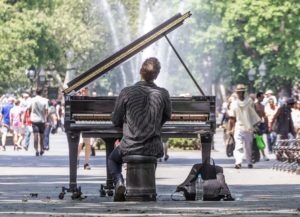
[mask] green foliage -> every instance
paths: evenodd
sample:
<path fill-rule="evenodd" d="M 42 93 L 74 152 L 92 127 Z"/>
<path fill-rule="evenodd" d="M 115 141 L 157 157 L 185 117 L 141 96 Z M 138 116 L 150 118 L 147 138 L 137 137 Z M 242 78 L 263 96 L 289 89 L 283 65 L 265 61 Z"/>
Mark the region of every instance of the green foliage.
<path fill-rule="evenodd" d="M 237 0 L 227 4 L 223 19 L 222 20 L 222 25 L 225 30 L 224 41 L 228 44 L 236 44 L 232 47 L 235 51 L 236 61 L 240 63 L 235 65 L 235 70 L 241 72 L 246 76 L 247 71 L 253 67 L 258 67 L 263 59 L 267 65 L 267 75 L 266 80 L 270 81 L 274 79 L 278 79 L 277 87 L 288 80 L 293 80 L 299 73 L 299 64 L 300 60 L 299 51 L 299 38 L 300 30 L 298 27 L 300 24 L 299 16 L 300 8 L 298 1 L 290 0 L 291 1 L 255 0 Z"/>
<path fill-rule="evenodd" d="M 7 86 L 15 90 L 18 85 L 24 89 L 30 84 L 24 73 L 29 67 L 33 66 L 37 69 L 44 69 L 55 78 L 61 78 L 57 81 L 62 82 L 67 69 L 67 65 L 73 65 L 82 59 L 82 54 L 93 48 L 93 41 L 99 41 L 96 37 L 95 29 L 89 27 L 89 20 L 87 12 L 89 5 L 89 1 L 85 0 L 80 1 L 64 0 L 19 1 L 9 2 L 0 0 L 0 42 L 2 46 L 0 48 L 0 76 L 2 83 L 0 92 L 7 91 Z M 65 54 L 69 51 L 73 53 L 72 57 L 68 60 Z"/>
<path fill-rule="evenodd" d="M 230 1 L 218 0 L 212 1 L 208 0 L 172 1 L 172 5 L 167 1 L 112 0 L 108 2 L 111 8 L 111 13 L 117 17 L 116 28 L 121 29 L 122 25 L 129 24 L 128 31 L 132 33 L 132 39 L 126 39 L 126 32 L 122 30 L 116 33 L 120 41 L 120 47 L 124 46 L 139 36 L 138 34 L 140 12 L 146 11 L 145 4 L 159 15 L 164 15 L 167 9 L 171 14 L 188 10 L 193 14 L 186 25 L 182 26 L 183 31 L 175 37 L 179 51 L 186 50 L 184 59 L 202 88 L 205 84 L 207 89 L 211 89 L 212 84 L 224 83 L 228 86 L 240 82 L 249 83 L 247 72 L 252 68 L 256 68 L 255 83 L 256 88 L 275 88 L 294 82 L 299 82 L 300 68 L 300 5 L 298 0 L 236 0 Z M 66 72 L 70 72 L 71 78 L 98 63 L 116 50 L 107 21 L 105 17 L 107 12 L 102 9 L 102 1 L 92 0 L 82 0 L 78 1 L 70 0 L 0 0 L 0 93 L 28 88 L 30 83 L 24 72 L 32 66 L 38 69 L 45 69 L 48 75 L 54 78 L 56 85 L 62 87 Z M 102 92 L 114 91 L 121 83 L 119 69 L 115 69 L 113 73 L 103 80 L 95 83 Z M 178 92 L 185 92 L 189 86 L 193 86 L 188 76 L 172 76 L 170 80 L 172 88 Z M 262 79 L 258 73 L 258 67 L 262 60 L 267 64 L 267 75 Z M 184 69 L 175 65 L 169 68 L 171 74 L 181 73 Z M 126 14 L 118 14 L 121 2 Z M 173 56 L 171 62 L 176 61 Z"/>
<path fill-rule="evenodd" d="M 199 139 L 180 138 L 169 138 L 167 142 L 170 149 L 176 149 L 193 150 L 197 150 L 201 149 L 201 145 Z"/>

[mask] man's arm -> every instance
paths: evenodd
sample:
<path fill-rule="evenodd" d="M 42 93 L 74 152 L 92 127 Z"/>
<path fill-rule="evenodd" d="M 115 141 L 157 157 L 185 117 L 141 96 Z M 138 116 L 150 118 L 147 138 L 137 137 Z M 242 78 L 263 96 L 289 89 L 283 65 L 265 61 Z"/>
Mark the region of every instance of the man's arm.
<path fill-rule="evenodd" d="M 227 133 L 233 135 L 234 133 L 235 126 L 236 120 L 236 118 L 234 117 L 229 117 L 228 124 L 228 126 Z"/>
<path fill-rule="evenodd" d="M 273 125 L 279 116 L 281 112 L 281 108 L 278 108 L 277 112 L 275 113 L 274 117 L 271 122 L 270 125 L 269 131 L 271 132 L 273 127 Z"/>
<path fill-rule="evenodd" d="M 113 113 L 112 114 L 112 121 L 114 125 L 115 126 L 120 127 L 124 126 L 123 125 L 125 114 L 125 97 L 123 93 L 123 91 L 122 90 L 119 96 L 116 101 Z"/>
<path fill-rule="evenodd" d="M 172 109 L 170 97 L 168 92 L 166 90 L 165 106 L 162 119 L 162 125 L 167 121 L 171 119 Z"/>
<path fill-rule="evenodd" d="M 12 128 L 13 120 L 13 112 L 12 114 L 10 110 L 9 115 L 9 119 L 10 123 L 9 121 L 10 125 L 9 127 Z"/>

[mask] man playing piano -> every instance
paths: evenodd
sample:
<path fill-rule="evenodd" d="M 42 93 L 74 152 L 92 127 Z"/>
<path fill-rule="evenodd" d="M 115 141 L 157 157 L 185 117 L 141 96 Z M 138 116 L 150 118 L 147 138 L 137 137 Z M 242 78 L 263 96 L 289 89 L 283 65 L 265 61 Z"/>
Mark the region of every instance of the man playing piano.
<path fill-rule="evenodd" d="M 153 156 L 159 158 L 164 155 L 161 137 L 161 130 L 162 126 L 171 116 L 171 103 L 169 94 L 167 90 L 157 86 L 154 82 L 160 71 L 161 66 L 157 58 L 152 57 L 145 60 L 140 70 L 141 80 L 132 86 L 124 88 L 121 92 L 116 102 L 112 117 L 112 121 L 115 126 L 123 127 L 123 137 L 120 142 L 120 143 L 111 153 L 108 160 L 108 167 L 114 179 L 115 191 L 114 201 L 125 201 L 125 190 L 124 180 L 122 174 L 122 157 L 129 155 L 138 155 Z"/>

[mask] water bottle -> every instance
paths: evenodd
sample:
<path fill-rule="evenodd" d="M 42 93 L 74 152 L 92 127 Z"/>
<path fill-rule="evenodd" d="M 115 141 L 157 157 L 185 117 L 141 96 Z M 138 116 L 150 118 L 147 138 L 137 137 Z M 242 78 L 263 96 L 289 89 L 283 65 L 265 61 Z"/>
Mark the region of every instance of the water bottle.
<path fill-rule="evenodd" d="M 199 174 L 196 180 L 196 196 L 195 200 L 202 200 L 203 198 L 203 181 L 201 175 Z"/>

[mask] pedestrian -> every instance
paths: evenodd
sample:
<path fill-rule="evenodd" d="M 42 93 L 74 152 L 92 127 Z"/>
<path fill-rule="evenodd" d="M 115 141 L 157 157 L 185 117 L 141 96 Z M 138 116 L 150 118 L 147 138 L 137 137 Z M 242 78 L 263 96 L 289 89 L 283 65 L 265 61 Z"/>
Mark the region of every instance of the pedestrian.
<path fill-rule="evenodd" d="M 300 127 L 300 102 L 298 99 L 295 104 L 294 108 L 292 108 L 292 119 L 293 121 L 296 134 L 297 134 L 296 137 L 297 138 L 299 139 Z"/>
<path fill-rule="evenodd" d="M 235 168 L 239 170 L 242 166 L 242 162 L 245 155 L 248 164 L 248 168 L 253 168 L 252 159 L 252 153 L 253 133 L 257 124 L 260 123 L 260 119 L 256 112 L 254 107 L 254 103 L 252 99 L 246 96 L 246 87 L 242 84 L 238 84 L 235 91 L 238 97 L 237 100 L 232 103 L 232 107 L 230 111 L 229 126 L 228 134 L 234 135 L 235 143 L 234 157 L 235 159 Z"/>
<path fill-rule="evenodd" d="M 20 106 L 24 112 L 25 112 L 25 111 L 29 105 L 31 99 L 29 94 L 25 92 L 21 94 L 23 95 L 22 96 L 20 100 Z"/>
<path fill-rule="evenodd" d="M 43 89 L 41 88 L 37 88 L 36 92 L 36 96 L 31 99 L 28 109 L 30 112 L 30 118 L 32 122 L 32 126 L 34 138 L 34 149 L 35 147 L 36 156 L 42 156 L 44 153 L 44 134 L 45 128 L 48 123 L 47 124 L 48 108 L 48 99 L 45 98 L 41 96 L 43 91 Z"/>
<path fill-rule="evenodd" d="M 2 107 L 0 120 L 1 124 L 1 131 L 2 135 L 1 139 L 2 145 L 2 150 L 5 151 L 6 149 L 6 141 L 7 135 L 10 130 L 10 111 L 13 107 L 14 102 L 14 98 L 12 97 L 8 97 L 8 99 L 7 103 L 5 103 L 3 107 Z"/>
<path fill-rule="evenodd" d="M 91 170 L 90 162 L 91 151 L 92 139 L 90 138 L 83 138 L 82 133 L 80 133 L 80 136 L 78 148 L 78 151 L 77 164 L 79 168 L 79 163 L 80 153 L 84 146 L 85 150 L 85 157 L 84 166 L 84 170 Z M 79 91 L 79 95 L 82 96 L 88 96 L 89 94 L 89 89 L 88 87 L 84 87 Z"/>
<path fill-rule="evenodd" d="M 60 100 L 59 99 L 56 103 L 55 107 L 56 109 L 57 122 L 56 129 L 58 132 L 58 128 L 61 128 L 61 131 L 64 132 L 63 119 L 63 108 L 62 104 Z"/>
<path fill-rule="evenodd" d="M 261 119 L 261 123 L 259 127 L 260 129 L 260 130 L 259 134 L 263 135 L 268 133 L 268 122 L 267 117 L 265 113 L 265 109 L 262 103 L 264 99 L 264 93 L 262 92 L 258 92 L 256 95 L 256 99 L 257 101 L 255 103 L 255 109 L 257 113 Z M 263 160 L 268 161 L 270 160 L 268 159 L 266 155 L 264 149 L 260 149 L 261 153 L 263 157 Z"/>
<path fill-rule="evenodd" d="M 233 140 L 231 136 L 227 133 L 228 129 L 229 122 L 229 118 L 232 107 L 232 102 L 236 100 L 237 100 L 237 96 L 236 93 L 234 93 L 230 95 L 227 99 L 226 112 L 225 117 L 226 115 L 225 121 L 223 123 L 223 130 L 224 128 L 223 135 L 223 140 L 225 145 L 229 144 L 228 142 Z"/>
<path fill-rule="evenodd" d="M 55 100 L 51 100 L 53 101 L 49 101 L 49 106 L 47 118 L 47 125 L 45 126 L 44 137 L 44 150 L 48 150 L 47 151 L 50 149 L 50 134 L 51 132 L 55 133 L 57 124 L 57 119 L 55 105 Z"/>
<path fill-rule="evenodd" d="M 29 110 L 25 110 L 24 116 L 23 117 L 23 121 L 25 128 L 25 143 L 23 147 L 27 152 L 30 144 L 30 138 L 33 131 L 32 126 L 32 122 L 30 118 L 30 112 Z"/>
<path fill-rule="evenodd" d="M 126 190 L 124 184 L 124 180 L 122 174 L 122 157 L 129 155 L 138 155 L 153 156 L 159 158 L 164 155 L 163 146 L 161 136 L 161 129 L 163 125 L 171 116 L 171 103 L 168 91 L 165 89 L 157 86 L 154 81 L 159 74 L 161 66 L 159 61 L 156 57 L 152 57 L 145 60 L 142 65 L 140 70 L 141 80 L 132 86 L 124 88 L 118 96 L 112 116 L 112 121 L 115 126 L 123 127 L 123 136 L 118 146 L 113 150 L 108 159 L 108 164 L 109 170 L 114 180 L 115 190 L 114 201 L 124 201 L 125 197 L 124 194 Z"/>
<path fill-rule="evenodd" d="M 20 105 L 20 100 L 16 100 L 14 106 L 10 111 L 10 128 L 12 129 L 13 133 L 14 150 L 18 150 L 22 149 L 21 143 L 23 139 L 23 133 L 22 133 L 24 126 L 22 121 L 23 113 L 24 112 Z"/>
<path fill-rule="evenodd" d="M 275 96 L 273 91 L 271 90 L 267 90 L 265 93 L 265 97 L 262 103 L 265 107 L 269 101 L 269 99 L 270 99 L 272 98 L 274 102 L 275 105 L 277 105 L 277 100 L 276 96 Z"/>
<path fill-rule="evenodd" d="M 275 105 L 273 98 L 270 98 L 268 103 L 265 107 L 265 113 L 267 117 L 268 123 L 267 141 L 268 148 L 269 154 L 271 154 L 273 150 L 273 146 L 275 145 L 276 139 L 276 133 L 272 128 L 272 122 L 276 113 L 278 109 L 278 107 L 279 106 Z"/>
<path fill-rule="evenodd" d="M 20 99 L 20 106 L 23 112 L 22 119 L 22 126 L 23 124 L 22 133 L 22 137 L 24 138 L 25 142 L 25 143 L 22 147 L 23 149 L 27 151 L 29 146 L 31 133 L 32 131 L 32 127 L 30 117 L 30 113 L 26 111 L 29 105 L 31 98 L 29 94 L 30 93 L 24 92 L 23 91 L 22 96 Z M 27 127 L 30 126 L 30 129 Z"/>
<path fill-rule="evenodd" d="M 277 138 L 280 139 L 288 139 L 290 134 L 294 137 L 296 136 L 296 132 L 294 126 L 294 125 L 291 114 L 291 110 L 295 103 L 295 100 L 292 98 L 288 98 L 285 104 L 284 104 L 280 107 L 279 108 L 274 116 L 274 118 L 271 124 L 271 128 L 277 133 Z"/>

